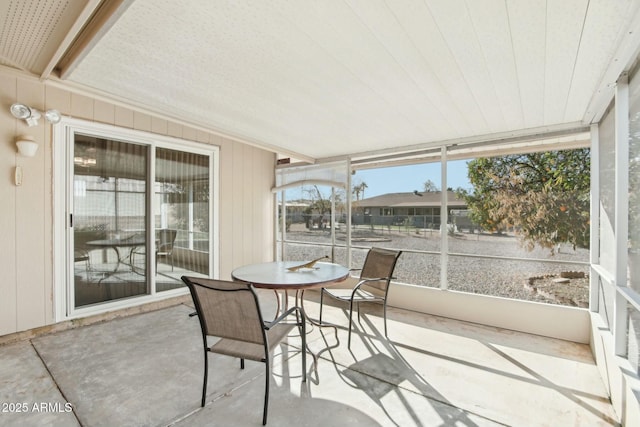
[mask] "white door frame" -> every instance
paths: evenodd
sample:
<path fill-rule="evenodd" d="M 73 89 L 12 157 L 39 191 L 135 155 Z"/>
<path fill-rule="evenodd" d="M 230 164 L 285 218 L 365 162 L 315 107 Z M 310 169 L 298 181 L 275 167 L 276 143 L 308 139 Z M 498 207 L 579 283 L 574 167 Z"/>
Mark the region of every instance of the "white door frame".
<path fill-rule="evenodd" d="M 219 147 L 137 130 L 66 117 L 54 127 L 53 144 L 53 270 L 54 310 L 56 322 L 86 316 L 160 300 L 188 293 L 186 288 L 164 291 L 158 294 L 153 288 L 150 294 L 122 300 L 118 300 L 81 308 L 75 308 L 73 296 L 73 272 L 71 268 L 73 256 L 73 250 L 70 237 L 71 233 L 70 220 L 73 192 L 72 174 L 73 170 L 73 135 L 78 132 L 118 140 L 148 145 L 154 148 L 158 147 L 188 151 L 209 156 L 210 160 L 209 177 L 211 194 L 209 208 L 210 227 L 209 252 L 209 277 L 219 278 Z M 148 194 L 148 211 L 153 213 L 153 188 Z"/>

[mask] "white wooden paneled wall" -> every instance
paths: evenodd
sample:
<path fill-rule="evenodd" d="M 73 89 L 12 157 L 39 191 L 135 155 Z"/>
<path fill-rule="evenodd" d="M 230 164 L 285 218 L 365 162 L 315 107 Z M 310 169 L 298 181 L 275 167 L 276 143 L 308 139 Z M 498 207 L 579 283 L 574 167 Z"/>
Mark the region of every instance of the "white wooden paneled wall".
<path fill-rule="evenodd" d="M 273 260 L 273 217 L 274 209 L 271 188 L 274 184 L 274 154 L 269 152 L 178 123 L 162 119 L 127 108 L 44 84 L 35 79 L 0 67 L 0 172 L 0 269 L 2 276 L 0 283 L 0 335 L 27 330 L 53 323 L 53 265 L 54 260 L 52 236 L 53 218 L 53 197 L 64 197 L 62 190 L 53 188 L 52 139 L 51 125 L 42 119 L 37 126 L 28 128 L 24 121 L 14 119 L 8 109 L 13 102 L 20 102 L 42 110 L 53 108 L 58 109 L 63 115 L 220 146 L 219 207 L 219 277 L 228 280 L 233 268 L 248 263 Z M 18 155 L 15 146 L 15 136 L 26 133 L 35 137 L 40 146 L 36 156 L 29 159 Z M 23 186 L 14 186 L 13 177 L 16 165 L 22 167 L 24 173 Z"/>

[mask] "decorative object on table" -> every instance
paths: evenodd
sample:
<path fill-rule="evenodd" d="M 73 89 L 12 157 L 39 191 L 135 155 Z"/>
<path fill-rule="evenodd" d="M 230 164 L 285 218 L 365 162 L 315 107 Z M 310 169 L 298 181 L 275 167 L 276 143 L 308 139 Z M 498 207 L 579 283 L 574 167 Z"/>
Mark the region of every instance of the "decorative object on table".
<path fill-rule="evenodd" d="M 303 264 L 295 266 L 289 267 L 286 269 L 289 271 L 297 271 L 301 269 L 306 269 L 304 268 L 310 269 L 314 268 L 315 264 L 320 261 L 325 259 L 329 259 L 329 257 L 325 255 L 325 256 L 318 258 Z"/>

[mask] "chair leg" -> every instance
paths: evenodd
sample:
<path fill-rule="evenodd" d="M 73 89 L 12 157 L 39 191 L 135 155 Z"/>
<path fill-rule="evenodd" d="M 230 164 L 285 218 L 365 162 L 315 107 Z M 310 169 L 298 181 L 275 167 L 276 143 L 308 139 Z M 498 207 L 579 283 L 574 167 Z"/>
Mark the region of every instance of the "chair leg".
<path fill-rule="evenodd" d="M 244 358 L 241 358 L 240 361 L 241 369 L 244 369 L 245 367 L 244 360 L 245 362 Z"/>
<path fill-rule="evenodd" d="M 307 373 L 306 364 L 306 348 L 307 350 L 306 343 L 306 319 L 303 318 L 301 322 L 301 329 L 302 345 L 301 349 L 302 355 L 302 382 L 306 382 L 306 371 Z"/>
<path fill-rule="evenodd" d="M 383 315 L 384 327 L 385 337 L 387 337 L 388 339 L 387 324 L 387 305 L 386 298 L 383 303 Z"/>
<path fill-rule="evenodd" d="M 263 416 L 263 425 L 266 425 L 267 421 L 268 405 L 269 396 L 270 378 L 270 368 L 271 360 L 268 354 L 265 362 L 266 368 L 265 391 L 264 403 Z"/>
<path fill-rule="evenodd" d="M 351 332 L 353 325 L 352 319 L 353 307 L 353 299 L 351 299 L 350 302 L 349 321 L 348 341 L 348 348 L 350 348 L 351 338 Z"/>
<path fill-rule="evenodd" d="M 322 288 L 321 290 L 320 303 L 320 308 L 319 323 L 322 324 L 322 317 L 323 301 L 324 289 L 326 288 Z"/>
<path fill-rule="evenodd" d="M 208 375 L 208 351 L 206 346 L 206 342 L 205 340 L 204 359 L 204 371 L 203 388 L 201 406 L 203 407 L 205 406 L 206 396 L 207 387 Z"/>

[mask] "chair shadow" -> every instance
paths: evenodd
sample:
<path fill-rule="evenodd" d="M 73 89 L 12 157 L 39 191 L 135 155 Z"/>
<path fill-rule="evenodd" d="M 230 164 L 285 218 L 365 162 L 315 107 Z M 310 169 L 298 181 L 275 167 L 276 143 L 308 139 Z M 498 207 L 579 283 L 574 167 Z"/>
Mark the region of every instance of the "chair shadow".
<path fill-rule="evenodd" d="M 393 419 L 393 415 L 384 406 L 383 399 L 390 393 L 395 393 L 397 399 L 402 403 L 417 425 L 420 425 L 420 420 L 410 403 L 404 397 L 400 390 L 412 391 L 404 384 L 409 383 L 425 398 L 447 406 L 447 411 L 437 411 L 442 420 L 442 426 L 457 425 L 474 426 L 478 425 L 468 417 L 468 413 L 454 405 L 434 388 L 428 381 L 417 372 L 395 347 L 390 341 L 385 347 L 393 356 L 382 353 L 377 353 L 367 358 L 356 362 L 343 370 L 343 375 L 366 392 L 368 396 L 382 408 L 388 416 L 396 425 L 401 426 Z"/>
<path fill-rule="evenodd" d="M 454 425 L 477 426 L 475 422 L 470 419 L 467 412 L 453 405 L 423 378 L 400 353 L 393 342 L 389 341 L 382 335 L 366 336 L 365 345 L 371 355 L 365 359 L 358 360 L 352 351 L 348 350 L 355 362 L 348 366 L 341 365 L 336 358 L 332 351 L 339 349 L 342 344 L 338 334 L 338 329 L 347 331 L 347 327 L 331 324 L 321 327 L 320 332 L 326 346 L 317 353 L 318 360 L 323 353 L 328 353 L 326 357 L 331 361 L 337 374 L 348 386 L 364 391 L 368 397 L 382 409 L 390 421 L 399 427 L 401 423 L 394 418 L 397 409 L 395 404 L 392 412 L 385 405 L 383 401 L 390 393 L 394 393 L 397 400 L 401 403 L 416 425 L 422 425 L 418 414 L 402 392 L 415 393 L 402 383 L 408 382 L 415 388 L 422 397 L 446 406 L 447 410 L 440 410 L 433 404 L 433 408 L 441 418 L 443 426 Z M 380 351 L 379 345 L 383 346 L 390 356 Z M 343 312 L 348 320 L 348 313 L 345 308 Z M 332 328 L 331 332 L 325 333 L 326 328 Z M 320 380 L 315 369 L 316 381 Z M 362 313 L 361 318 L 366 318 L 366 314 Z M 351 333 L 360 333 L 357 329 Z M 334 344 L 329 342 L 335 340 Z"/>
<path fill-rule="evenodd" d="M 616 426 L 618 421 L 588 403 L 584 399 L 608 403 L 608 399 L 604 397 L 554 383 L 552 380 L 537 372 L 498 348 L 498 345 L 508 346 L 508 342 L 502 337 L 497 344 L 476 338 L 474 339 L 530 376 L 515 374 L 498 369 L 420 348 L 410 345 L 392 341 L 381 335 L 373 323 L 367 317 L 367 313 L 362 313 L 361 319 L 365 319 L 367 330 L 375 331 L 373 335 L 364 333 L 365 329 L 362 320 L 356 322 L 358 333 L 373 356 L 350 365 L 348 369 L 361 372 L 375 377 L 383 377 L 392 384 L 398 382 L 398 386 L 402 381 L 407 380 L 421 393 L 427 397 L 445 404 L 452 405 L 432 387 L 428 383 L 421 375 L 416 372 L 401 354 L 399 349 L 403 349 L 463 365 L 465 366 L 551 389 L 608 423 Z M 381 353 L 375 354 L 378 344 L 395 356 L 392 358 Z M 374 367 L 383 362 L 383 358 L 389 359 L 384 361 L 387 365 L 383 371 L 376 371 Z M 389 380 L 395 376 L 398 380 Z M 387 366 L 394 366 L 391 370 Z M 345 309 L 344 314 L 348 315 Z M 454 422 L 455 418 L 449 421 Z M 393 372 L 394 368 L 398 372 Z"/>

